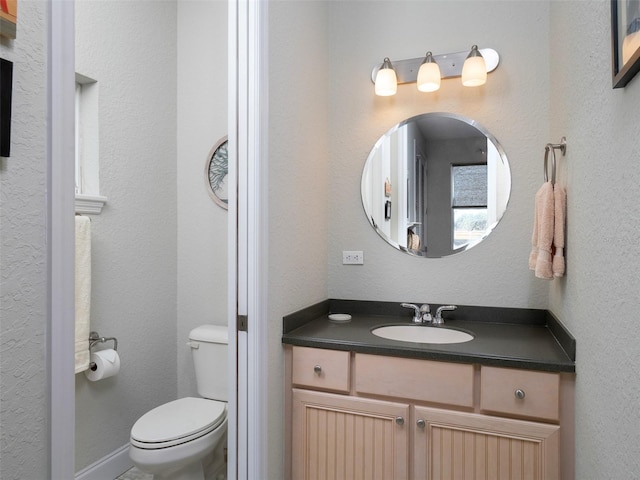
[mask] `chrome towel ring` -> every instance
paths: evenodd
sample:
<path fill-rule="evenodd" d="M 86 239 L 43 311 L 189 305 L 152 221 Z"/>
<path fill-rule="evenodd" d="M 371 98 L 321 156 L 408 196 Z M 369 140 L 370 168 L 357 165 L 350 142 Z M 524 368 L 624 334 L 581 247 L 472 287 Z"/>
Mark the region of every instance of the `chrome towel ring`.
<path fill-rule="evenodd" d="M 556 161 L 555 150 L 559 149 L 564 157 L 566 154 L 566 150 L 567 146 L 566 137 L 563 136 L 559 144 L 547 143 L 545 147 L 544 166 L 544 178 L 545 182 L 549 181 L 548 168 L 548 160 L 550 152 L 551 154 L 551 183 L 555 185 L 556 175 Z"/>

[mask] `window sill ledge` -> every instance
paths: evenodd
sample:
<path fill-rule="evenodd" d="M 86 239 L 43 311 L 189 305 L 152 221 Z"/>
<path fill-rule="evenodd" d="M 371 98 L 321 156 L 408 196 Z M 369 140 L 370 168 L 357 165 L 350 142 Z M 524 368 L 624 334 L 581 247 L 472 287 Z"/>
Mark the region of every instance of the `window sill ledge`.
<path fill-rule="evenodd" d="M 104 205 L 107 203 L 107 197 L 97 195 L 93 195 L 75 194 L 75 213 L 80 214 L 100 214 Z"/>

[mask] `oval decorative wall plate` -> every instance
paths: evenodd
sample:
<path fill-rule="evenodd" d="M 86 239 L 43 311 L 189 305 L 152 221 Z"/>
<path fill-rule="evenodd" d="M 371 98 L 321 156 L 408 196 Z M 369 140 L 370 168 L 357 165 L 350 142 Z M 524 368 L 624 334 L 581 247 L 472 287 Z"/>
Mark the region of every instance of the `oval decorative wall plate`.
<path fill-rule="evenodd" d="M 207 188 L 209 194 L 215 203 L 226 210 L 228 209 L 227 177 L 228 171 L 228 137 L 224 135 L 215 145 L 208 154 L 205 169 L 205 181 Z"/>

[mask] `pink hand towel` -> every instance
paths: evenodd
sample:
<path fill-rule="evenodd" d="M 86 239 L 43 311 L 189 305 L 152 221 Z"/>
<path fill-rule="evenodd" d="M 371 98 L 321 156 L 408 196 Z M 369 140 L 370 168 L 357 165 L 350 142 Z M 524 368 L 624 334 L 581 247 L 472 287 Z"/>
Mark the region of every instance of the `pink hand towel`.
<path fill-rule="evenodd" d="M 553 240 L 554 251 L 552 263 L 552 269 L 554 277 L 562 277 L 565 272 L 564 248 L 565 242 L 565 223 L 566 201 L 566 190 L 561 186 L 557 184 L 554 187 L 554 242 Z"/>
<path fill-rule="evenodd" d="M 553 279 L 552 262 L 552 248 L 554 237 L 554 195 L 553 184 L 550 182 L 545 182 L 535 195 L 535 203 L 534 230 L 532 236 L 532 249 L 529 260 L 529 268 L 535 271 L 535 276 L 539 278 L 549 279 Z"/>
<path fill-rule="evenodd" d="M 534 271 L 537 260 L 538 244 L 538 214 L 537 201 L 534 200 L 534 220 L 532 238 L 531 242 L 532 244 L 532 249 L 530 253 L 529 260 L 529 269 Z"/>

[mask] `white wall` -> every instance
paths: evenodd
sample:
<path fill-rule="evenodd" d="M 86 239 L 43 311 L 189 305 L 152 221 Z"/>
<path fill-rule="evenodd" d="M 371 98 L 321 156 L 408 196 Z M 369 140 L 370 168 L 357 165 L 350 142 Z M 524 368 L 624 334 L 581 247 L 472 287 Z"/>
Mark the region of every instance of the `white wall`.
<path fill-rule="evenodd" d="M 177 133 L 178 151 L 177 165 L 178 199 L 178 288 L 177 347 L 178 397 L 197 395 L 191 353 L 186 344 L 190 329 L 203 324 L 227 325 L 227 211 L 216 205 L 206 192 L 204 176 L 205 164 L 209 152 L 219 138 L 227 134 L 227 3 L 221 0 L 211 2 L 180 0 L 178 4 L 178 129 Z"/>
<path fill-rule="evenodd" d="M 127 2 L 127 16 L 121 16 L 122 2 L 77 2 L 78 15 L 85 15 L 78 32 L 87 39 L 87 29 L 97 44 L 83 43 L 89 54 L 79 55 L 82 72 L 99 80 L 101 96 L 101 188 L 110 199 L 102 215 L 93 217 L 94 274 L 93 325 L 101 334 L 118 336 L 123 370 L 114 378 L 90 385 L 81 374 L 77 378 L 77 470 L 127 443 L 131 424 L 145 411 L 176 396 L 194 394 L 191 362 L 183 350 L 184 337 L 193 326 L 203 323 L 223 323 L 226 312 L 226 213 L 210 200 L 204 188 L 204 161 L 214 141 L 226 133 L 226 27 L 226 2 L 213 2 L 168 2 Z M 46 3 L 21 1 L 17 41 L 0 38 L 0 56 L 15 62 L 14 81 L 12 158 L 0 160 L 1 307 L 0 436 L 0 478 L 47 478 L 47 457 L 45 352 L 46 286 L 45 206 L 46 142 Z M 178 389 L 176 367 L 181 371 Z M 177 61 L 181 75 L 176 79 Z"/>
<path fill-rule="evenodd" d="M 637 405 L 640 394 L 640 331 L 638 324 L 640 281 L 638 270 L 640 263 L 640 216 L 638 206 L 640 188 L 640 76 L 636 76 L 624 89 L 613 90 L 611 86 L 610 4 L 605 1 L 552 2 L 551 15 L 551 96 L 550 135 L 555 142 L 564 134 L 568 140 L 567 156 L 558 161 L 563 168 L 557 179 L 567 187 L 568 208 L 567 219 L 566 278 L 551 285 L 550 308 L 570 329 L 577 341 L 576 424 L 576 479 L 637 478 L 640 471 L 640 410 Z"/>
<path fill-rule="evenodd" d="M 396 300 L 413 300 L 544 308 L 548 306 L 575 334 L 578 347 L 576 397 L 576 479 L 633 478 L 640 470 L 638 454 L 640 415 L 637 405 L 640 387 L 636 374 L 640 366 L 637 327 L 640 249 L 637 239 L 640 217 L 635 207 L 640 189 L 640 122 L 638 118 L 640 79 L 636 78 L 623 90 L 612 90 L 610 74 L 610 2 L 332 2 L 330 6 L 329 57 L 331 66 L 329 128 L 329 297 Z M 513 192 L 506 215 L 487 241 L 462 255 L 439 260 L 419 260 L 393 251 L 372 232 L 361 210 L 359 195 L 359 173 L 372 145 L 391 125 L 406 117 L 426 111 L 451 111 L 472 117 L 489 129 L 503 146 L 511 164 Z M 398 96 L 388 99 L 374 97 L 369 79 L 370 68 L 384 57 L 407 58 L 421 55 L 425 49 L 441 52 L 466 49 L 472 43 L 494 47 L 501 53 L 501 65 L 480 90 L 465 90 L 454 80 L 445 81 L 438 94 L 427 96 L 401 85 Z M 568 187 L 567 276 L 551 283 L 535 279 L 527 269 L 533 197 L 542 180 L 542 164 L 545 142 L 557 142 L 563 134 L 569 138 L 568 155 L 560 160 L 559 181 Z M 339 263 L 342 249 L 364 249 L 364 267 L 344 267 Z M 282 185 L 272 178 L 272 190 Z"/>
<path fill-rule="evenodd" d="M 271 231 L 269 401 L 270 423 L 269 478 L 281 478 L 283 442 L 281 316 L 327 296 L 330 287 L 330 295 L 357 298 L 372 289 L 385 299 L 410 298 L 438 301 L 546 307 L 547 283 L 531 279 L 525 269 L 533 195 L 541 180 L 543 144 L 567 134 L 570 147 L 560 177 L 568 186 L 567 278 L 550 286 L 550 308 L 568 325 L 578 340 L 577 413 L 577 475 L 579 479 L 629 478 L 638 474 L 638 341 L 635 320 L 638 309 L 638 212 L 640 137 L 637 110 L 640 82 L 638 77 L 623 90 L 610 90 L 609 1 L 553 2 L 550 8 L 546 2 L 477 2 L 439 3 L 396 2 L 391 12 L 386 3 L 378 3 L 373 25 L 397 25 L 395 33 L 378 40 L 378 29 L 367 25 L 358 5 L 272 2 L 271 8 Z M 0 55 L 15 62 L 12 158 L 0 160 L 0 329 L 0 474 L 1 478 L 47 478 L 46 395 L 44 326 L 46 313 L 44 185 L 45 181 L 46 15 L 45 2 L 22 1 L 17 41 L 0 40 Z M 391 124 L 418 111 L 451 110 L 476 118 L 495 134 L 510 158 L 515 193 L 505 218 L 487 242 L 458 257 L 420 262 L 393 251 L 369 229 L 359 204 L 359 175 L 371 145 Z M 371 66 L 387 55 L 400 58 L 416 56 L 426 48 L 439 52 L 466 48 L 471 41 L 496 47 L 502 56 L 502 63 L 481 92 L 466 92 L 454 81 L 446 81 L 433 103 L 405 89 L 392 101 L 374 98 L 368 77 Z M 339 251 L 361 247 L 365 250 L 365 267 L 339 266 Z M 389 289 L 367 283 L 367 277 L 385 269 L 391 273 L 385 276 Z M 429 28 L 402 28 L 414 15 L 429 23 Z M 468 261 L 473 264 L 471 280 L 459 279 L 460 266 Z M 336 79 L 330 83 L 325 74 L 329 54 Z M 468 290 L 451 299 L 448 291 L 460 283 Z M 510 265 L 496 274 L 493 258 Z M 328 9 L 332 12 L 331 31 L 326 32 Z M 492 288 L 481 287 L 486 270 Z M 336 131 L 338 127 L 351 131 L 349 137 Z M 351 14 L 341 21 L 339 11 Z M 529 75 L 532 60 L 536 76 Z M 331 115 L 326 105 L 331 98 Z"/>
<path fill-rule="evenodd" d="M 428 301 L 545 307 L 548 283 L 533 278 L 524 265 L 528 251 L 533 194 L 541 181 L 544 143 L 569 136 L 569 155 L 558 162 L 567 169 L 558 176 L 568 189 L 567 277 L 550 285 L 551 308 L 570 328 L 578 343 L 576 478 L 632 478 L 640 469 L 638 455 L 640 415 L 636 407 L 640 388 L 637 377 L 640 360 L 636 323 L 639 290 L 637 233 L 640 222 L 636 207 L 640 181 L 640 131 L 637 108 L 640 97 L 640 80 L 636 79 L 623 90 L 611 90 L 609 2 L 553 2 L 551 9 L 543 2 L 451 2 L 451 7 L 435 2 L 399 4 L 385 14 L 385 4 L 335 4 L 332 13 L 332 86 L 330 197 L 330 210 L 343 212 L 330 218 L 330 248 L 330 296 L 395 300 L 416 299 Z M 464 255 L 423 263 L 394 252 L 370 232 L 359 206 L 358 178 L 369 147 L 395 121 L 422 111 L 454 111 L 475 118 L 492 131 L 506 150 L 512 168 L 513 192 L 506 216 L 488 240 Z M 446 51 L 464 48 L 464 42 L 492 46 L 502 54 L 501 66 L 491 75 L 483 93 L 471 94 L 450 80 L 434 98 L 424 97 L 403 86 L 392 100 L 373 97 L 366 70 L 384 56 L 403 58 L 420 55 L 420 49 Z M 365 267 L 343 267 L 339 262 L 341 249 L 365 249 Z M 470 274 L 467 279 L 457 273 L 464 267 Z M 410 15 L 424 27 L 414 28 Z M 347 132 L 355 141 L 348 147 Z M 337 29 L 336 22 L 344 22 L 344 29 Z M 473 25 L 466 25 L 465 18 L 473 19 Z M 462 18 L 454 10 L 466 10 Z M 591 53 L 582 56 L 586 45 Z M 501 266 L 491 265 L 497 257 Z"/>
<path fill-rule="evenodd" d="M 533 278 L 527 268 L 531 230 L 533 196 L 542 179 L 541 153 L 548 140 L 549 66 L 544 54 L 549 41 L 549 5 L 545 2 L 485 2 L 469 1 L 383 2 L 330 2 L 330 59 L 331 65 L 329 126 L 329 211 L 341 213 L 329 216 L 329 296 L 335 298 L 526 307 L 547 307 L 547 284 Z M 474 119 L 493 133 L 506 152 L 512 169 L 512 192 L 509 206 L 500 224 L 484 242 L 464 253 L 440 259 L 414 258 L 393 249 L 374 233 L 363 213 L 360 198 L 360 176 L 369 151 L 380 136 L 399 121 L 417 114 L 436 111 L 454 112 Z M 501 56 L 501 65 L 489 77 L 486 85 L 476 89 L 462 88 L 459 79 L 443 80 L 441 89 L 433 94 L 419 93 L 413 84 L 400 86 L 396 97 L 375 97 L 370 79 L 370 70 L 386 56 L 397 59 L 420 57 L 428 50 L 443 53 L 467 50 L 473 44 L 496 49 Z M 341 250 L 364 250 L 364 266 L 342 266 Z"/>
<path fill-rule="evenodd" d="M 77 380 L 77 470 L 127 443 L 131 425 L 142 413 L 177 396 L 197 395 L 191 355 L 185 343 L 190 329 L 205 323 L 226 324 L 226 300 L 227 212 L 216 205 L 207 194 L 204 174 L 206 158 L 213 144 L 227 132 L 227 31 L 226 2 L 182 1 L 174 2 L 135 2 L 128 10 L 127 21 L 114 24 L 109 20 L 123 4 L 108 2 L 77 2 L 78 71 L 98 80 L 101 98 L 100 109 L 101 186 L 109 201 L 103 214 L 93 219 L 94 243 L 94 292 L 92 315 L 95 327 L 103 335 L 117 335 L 123 366 L 118 377 L 91 385 L 80 375 Z M 120 42 L 111 41 L 116 27 Z M 123 325 L 112 319 L 121 317 Z"/>
<path fill-rule="evenodd" d="M 176 361 L 177 222 L 176 167 L 176 39 L 176 2 L 100 2 L 76 0 L 76 71 L 99 81 L 100 179 L 101 193 L 109 198 L 102 214 L 92 216 L 92 288 L 91 327 L 102 335 L 117 337 L 121 368 L 117 376 L 97 382 L 89 382 L 83 374 L 76 375 L 76 470 L 83 468 L 128 443 L 131 425 L 145 412 L 158 405 L 176 398 L 177 386 Z"/>
<path fill-rule="evenodd" d="M 14 62 L 11 158 L 0 158 L 0 479 L 47 478 L 47 383 L 45 363 L 45 339 L 47 288 L 46 275 L 45 189 L 46 177 L 46 104 L 47 46 L 45 34 L 47 27 L 46 2 L 20 2 L 16 41 L 0 37 L 0 57 Z"/>
<path fill-rule="evenodd" d="M 327 298 L 327 228 L 329 215 L 341 215 L 340 211 L 328 213 L 327 201 L 328 135 L 327 20 L 328 2 L 308 1 L 304 2 L 270 2 L 269 7 L 269 176 L 270 180 L 269 199 L 269 389 L 266 393 L 269 436 L 268 455 L 269 479 L 283 478 L 284 415 L 283 408 L 284 371 L 281 341 L 282 329 L 282 316 Z"/>

